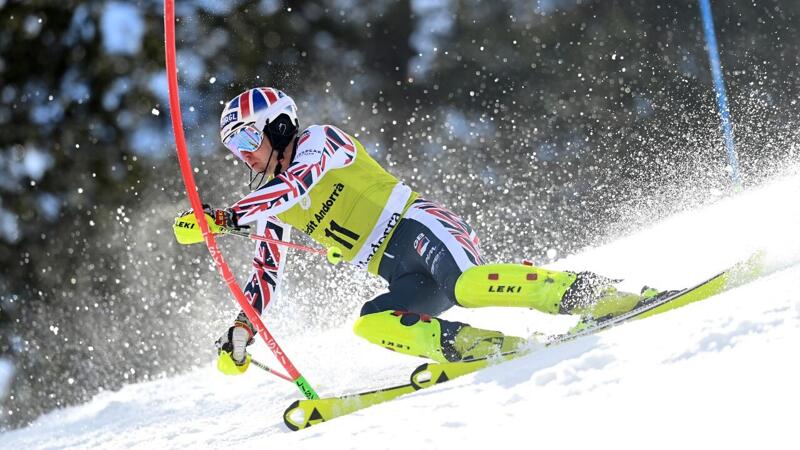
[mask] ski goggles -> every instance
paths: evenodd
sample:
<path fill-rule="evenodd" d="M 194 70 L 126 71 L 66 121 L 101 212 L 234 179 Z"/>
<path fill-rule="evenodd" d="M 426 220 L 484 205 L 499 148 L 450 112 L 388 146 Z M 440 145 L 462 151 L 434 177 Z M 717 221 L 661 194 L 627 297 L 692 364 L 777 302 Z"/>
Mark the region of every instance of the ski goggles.
<path fill-rule="evenodd" d="M 247 125 L 231 133 L 222 143 L 232 152 L 241 158 L 241 152 L 253 152 L 257 150 L 263 141 L 263 133 L 253 126 L 251 125 Z"/>

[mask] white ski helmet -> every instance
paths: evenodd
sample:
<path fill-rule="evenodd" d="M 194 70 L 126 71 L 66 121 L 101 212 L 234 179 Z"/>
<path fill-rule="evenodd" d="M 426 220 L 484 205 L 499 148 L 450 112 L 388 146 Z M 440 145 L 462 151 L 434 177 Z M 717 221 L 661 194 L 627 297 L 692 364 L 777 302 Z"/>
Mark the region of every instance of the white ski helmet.
<path fill-rule="evenodd" d="M 226 104 L 221 115 L 220 124 L 220 137 L 223 144 L 230 138 L 233 133 L 237 132 L 243 127 L 250 125 L 267 137 L 275 150 L 281 155 L 288 144 L 297 132 L 299 124 L 297 116 L 297 109 L 293 99 L 281 91 L 270 87 L 259 87 L 250 89 L 238 95 Z M 228 149 L 242 160 L 241 152 L 233 147 Z M 280 118 L 281 114 L 287 117 Z"/>

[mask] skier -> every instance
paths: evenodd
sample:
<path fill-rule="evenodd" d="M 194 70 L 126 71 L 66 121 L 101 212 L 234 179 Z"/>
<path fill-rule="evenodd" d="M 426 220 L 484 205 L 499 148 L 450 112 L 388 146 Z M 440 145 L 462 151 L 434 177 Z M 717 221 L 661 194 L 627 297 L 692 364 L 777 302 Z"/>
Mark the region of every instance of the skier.
<path fill-rule="evenodd" d="M 653 290 L 637 295 L 619 291 L 611 285 L 614 281 L 590 272 L 558 272 L 521 264 L 486 264 L 478 248 L 479 240 L 473 229 L 457 214 L 424 198 L 382 168 L 357 139 L 332 125 L 313 125 L 300 132 L 296 106 L 292 98 L 277 89 L 266 87 L 247 90 L 226 103 L 221 116 L 220 135 L 223 145 L 251 169 L 250 182 L 258 187 L 227 209 L 205 210 L 213 231 L 251 226 L 251 231 L 275 239 L 289 241 L 289 227 L 297 228 L 325 247 L 337 246 L 345 260 L 388 281 L 388 290 L 365 303 L 354 326 L 355 334 L 375 344 L 409 355 L 426 357 L 439 362 L 470 359 L 515 349 L 527 340 L 495 331 L 476 328 L 464 323 L 445 320 L 435 317 L 456 305 L 464 307 L 509 306 L 532 308 L 551 314 L 577 314 L 596 317 L 620 314 L 655 294 Z M 265 242 L 256 243 L 253 270 L 243 291 L 257 313 L 262 314 L 276 291 L 286 259 L 286 248 Z M 242 311 L 217 342 L 219 370 L 231 375 L 245 372 L 251 360 L 245 348 L 254 342 L 255 329 Z M 191 211 L 176 220 L 176 234 L 189 232 L 186 224 L 195 221 Z"/>

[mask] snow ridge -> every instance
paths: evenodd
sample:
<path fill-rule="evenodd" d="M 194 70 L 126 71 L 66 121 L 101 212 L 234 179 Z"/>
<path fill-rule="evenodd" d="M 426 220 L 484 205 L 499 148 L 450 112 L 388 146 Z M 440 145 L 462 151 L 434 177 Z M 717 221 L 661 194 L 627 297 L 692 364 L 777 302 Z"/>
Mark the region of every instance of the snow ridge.
<path fill-rule="evenodd" d="M 557 262 L 553 268 L 591 269 L 612 276 L 622 275 L 633 290 L 644 284 L 673 288 L 691 285 L 759 249 L 765 249 L 771 274 L 711 299 L 561 345 L 299 432 L 289 432 L 282 423 L 282 411 L 299 396 L 295 388 L 255 370 L 235 379 L 219 375 L 211 365 L 178 377 L 133 385 L 99 395 L 87 404 L 50 413 L 26 428 L 0 436 L 3 448 L 217 448 L 235 445 L 278 448 L 473 448 L 503 445 L 516 447 L 573 448 L 581 446 L 631 448 L 794 448 L 795 406 L 800 403 L 798 344 L 800 340 L 800 242 L 800 177 L 794 176 L 667 220 L 641 232 Z M 283 344 L 321 395 L 330 395 L 403 383 L 421 361 L 379 349 L 356 339 L 346 327 Z M 445 316 L 517 334 L 564 331 L 575 319 L 497 308 L 449 311 Z M 259 347 L 255 356 L 269 362 L 269 354 Z"/>

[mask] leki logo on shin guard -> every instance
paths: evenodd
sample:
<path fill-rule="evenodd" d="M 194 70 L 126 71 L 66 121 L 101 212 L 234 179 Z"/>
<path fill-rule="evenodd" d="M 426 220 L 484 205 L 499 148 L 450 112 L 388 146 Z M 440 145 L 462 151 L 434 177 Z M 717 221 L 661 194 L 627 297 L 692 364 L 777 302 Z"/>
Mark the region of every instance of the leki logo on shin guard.
<path fill-rule="evenodd" d="M 386 348 L 393 350 L 396 348 L 408 350 L 410 351 L 411 347 L 407 345 L 401 343 L 393 342 L 394 341 L 381 340 L 381 344 Z"/>
<path fill-rule="evenodd" d="M 501 285 L 490 285 L 487 292 L 498 293 L 520 293 L 523 286 Z"/>

